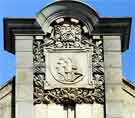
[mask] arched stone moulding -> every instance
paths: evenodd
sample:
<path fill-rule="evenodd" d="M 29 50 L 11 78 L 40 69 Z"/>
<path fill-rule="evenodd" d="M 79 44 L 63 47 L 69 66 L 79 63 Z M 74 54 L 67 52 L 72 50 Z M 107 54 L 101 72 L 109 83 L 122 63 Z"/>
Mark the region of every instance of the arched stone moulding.
<path fill-rule="evenodd" d="M 55 2 L 47 6 L 42 9 L 41 10 L 37 15 L 37 21 L 40 25 L 46 35 L 46 33 L 51 23 L 57 19 L 61 18 L 62 17 L 68 17 L 78 19 L 80 21 L 81 21 L 87 26 L 89 33 L 93 30 L 95 25 L 99 22 L 99 17 L 97 13 L 91 8 L 85 4 L 81 3 L 82 2 L 72 1 L 59 1 Z"/>

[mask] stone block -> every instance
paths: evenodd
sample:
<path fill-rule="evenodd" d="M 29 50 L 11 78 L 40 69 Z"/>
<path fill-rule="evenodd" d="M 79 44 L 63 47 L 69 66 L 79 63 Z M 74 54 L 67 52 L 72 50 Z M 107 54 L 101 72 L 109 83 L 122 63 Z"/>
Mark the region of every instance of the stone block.
<path fill-rule="evenodd" d="M 135 104 L 133 105 L 132 105 L 131 109 L 133 109 L 129 112 L 127 113 L 130 113 L 130 117 L 128 118 L 134 118 L 135 116 Z M 129 107 L 130 107 L 130 106 L 129 105 Z"/>
<path fill-rule="evenodd" d="M 33 83 L 27 83 L 29 84 L 26 83 L 24 84 L 16 84 L 16 101 L 33 101 Z"/>
<path fill-rule="evenodd" d="M 16 43 L 16 49 L 15 47 L 17 53 L 18 50 L 19 51 L 21 52 L 24 51 L 32 52 L 33 40 L 16 40 L 15 45 Z"/>
<path fill-rule="evenodd" d="M 33 36 L 29 35 L 15 35 L 15 40 L 33 40 Z"/>
<path fill-rule="evenodd" d="M 40 36 L 35 36 L 35 39 L 43 39 L 43 36 L 39 35 Z"/>
<path fill-rule="evenodd" d="M 121 68 L 117 67 L 118 68 L 110 67 L 105 67 L 105 76 L 104 74 L 105 78 L 105 82 L 106 86 L 108 83 L 108 85 L 113 84 L 121 84 L 122 82 L 122 75 Z"/>
<path fill-rule="evenodd" d="M 104 63 L 105 67 L 121 67 L 121 53 L 119 52 L 104 52 Z"/>
<path fill-rule="evenodd" d="M 33 84 L 33 71 L 31 67 L 31 69 L 25 68 L 17 68 L 16 71 L 16 85 L 21 84 Z"/>
<path fill-rule="evenodd" d="M 54 117 L 61 118 L 65 118 L 65 113 L 62 105 L 50 104 L 48 106 L 48 117 L 46 118 L 56 118 Z"/>
<path fill-rule="evenodd" d="M 101 39 L 100 36 L 96 35 L 98 36 L 93 36 L 93 39 Z"/>
<path fill-rule="evenodd" d="M 23 101 L 16 101 L 16 118 L 34 118 L 33 115 L 33 102 L 31 101 L 32 102 L 25 101 L 21 102 Z"/>
<path fill-rule="evenodd" d="M 126 118 L 124 116 L 124 112 L 123 107 L 124 109 L 123 103 L 120 101 L 109 101 L 111 102 L 107 102 L 106 106 L 106 110 L 107 118 Z"/>
<path fill-rule="evenodd" d="M 5 94 L 7 95 L 3 96 L 2 100 L 1 98 L 0 101 L 0 118 L 11 118 L 11 94 L 7 94 L 9 95 Z"/>
<path fill-rule="evenodd" d="M 103 105 L 94 103 L 92 106 L 92 118 L 104 118 L 104 106 Z"/>
<path fill-rule="evenodd" d="M 106 36 L 108 37 L 104 37 L 104 51 L 117 51 L 121 52 L 121 41 L 119 36 Z"/>
<path fill-rule="evenodd" d="M 92 118 L 92 104 L 77 104 L 76 107 L 76 118 Z"/>
<path fill-rule="evenodd" d="M 119 40 L 120 38 L 120 36 L 116 35 L 118 36 L 112 35 L 114 36 L 109 35 L 111 36 L 107 35 L 109 36 L 103 36 L 103 39 L 106 40 Z"/>
<path fill-rule="evenodd" d="M 120 84 L 108 84 L 110 85 L 105 85 L 105 91 L 106 101 L 121 101 L 122 100 L 123 102 L 123 98 L 122 93 L 123 91 Z"/>
<path fill-rule="evenodd" d="M 48 112 L 48 105 L 44 104 L 38 104 L 32 107 L 34 107 L 34 118 L 49 118 L 47 117 L 48 115 L 47 116 Z"/>
<path fill-rule="evenodd" d="M 16 66 L 20 68 L 26 68 L 33 67 L 33 56 L 32 52 L 16 52 Z"/>
<path fill-rule="evenodd" d="M 1 114 L 0 118 L 11 118 L 11 105 L 7 106 L 4 106 L 2 110 L 2 116 Z"/>
<path fill-rule="evenodd" d="M 84 118 L 82 117 L 87 118 L 104 118 L 104 107 L 103 109 L 104 106 L 103 105 L 94 103 L 95 104 L 77 104 L 76 107 L 76 118 Z"/>

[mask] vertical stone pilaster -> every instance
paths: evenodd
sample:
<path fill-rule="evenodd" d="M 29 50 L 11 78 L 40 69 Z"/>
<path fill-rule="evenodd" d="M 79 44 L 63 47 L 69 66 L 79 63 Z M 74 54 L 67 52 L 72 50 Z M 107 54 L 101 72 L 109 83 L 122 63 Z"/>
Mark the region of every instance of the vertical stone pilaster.
<path fill-rule="evenodd" d="M 106 97 L 106 117 L 109 118 L 116 117 L 123 118 L 123 110 L 122 112 L 123 106 L 123 98 L 120 97 L 120 94 L 122 94 L 122 88 L 121 90 L 122 80 L 121 62 L 121 37 L 119 36 L 103 36 L 104 42 L 104 56 L 105 74 L 105 91 Z"/>
<path fill-rule="evenodd" d="M 16 106 L 16 118 L 33 118 L 33 64 L 32 66 L 33 59 L 32 48 L 33 36 L 21 35 L 17 35 L 15 36 L 16 52 L 16 95 L 15 99 L 16 98 L 15 102 Z"/>

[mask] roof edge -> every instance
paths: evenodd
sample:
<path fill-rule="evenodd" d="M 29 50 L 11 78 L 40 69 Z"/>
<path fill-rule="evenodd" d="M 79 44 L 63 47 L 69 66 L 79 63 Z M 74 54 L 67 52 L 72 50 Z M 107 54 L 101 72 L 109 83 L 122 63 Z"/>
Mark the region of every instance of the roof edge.
<path fill-rule="evenodd" d="M 13 78 L 9 80 L 1 86 L 0 87 L 0 91 L 8 85 L 12 83 L 15 79 L 15 77 L 13 77 Z"/>
<path fill-rule="evenodd" d="M 135 97 L 135 85 L 129 81 L 123 78 L 122 80 L 123 84 L 122 89 L 126 92 L 134 97 Z"/>

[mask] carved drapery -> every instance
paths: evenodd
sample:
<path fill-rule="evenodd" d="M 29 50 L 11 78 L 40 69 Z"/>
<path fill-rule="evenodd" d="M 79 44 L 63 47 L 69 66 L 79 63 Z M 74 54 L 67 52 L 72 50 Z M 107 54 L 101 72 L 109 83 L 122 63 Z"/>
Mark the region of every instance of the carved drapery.
<path fill-rule="evenodd" d="M 103 54 L 103 41 L 101 36 L 100 35 L 100 39 L 93 39 L 92 35 L 90 36 L 86 26 L 78 20 L 71 18 L 62 18 L 57 20 L 51 24 L 48 32 L 44 37 L 43 39 L 37 39 L 35 38 L 33 42 L 33 56 L 34 78 L 34 104 L 38 104 L 43 103 L 47 104 L 51 103 L 62 104 L 74 104 L 89 103 L 91 104 L 95 102 L 102 104 L 104 103 L 104 70 L 103 61 L 104 63 Z M 62 87 L 64 88 L 58 87 L 49 89 L 45 88 L 50 84 L 46 81 L 46 61 L 45 48 L 62 49 L 71 49 L 69 50 L 76 49 L 85 49 L 92 48 L 92 78 L 91 82 L 93 86 L 81 88 L 83 87 L 75 88 L 71 87 L 67 88 L 68 87 Z M 60 74 L 63 72 L 58 72 L 59 76 L 57 77 L 63 76 L 63 79 L 65 76 L 65 80 L 60 80 L 65 83 L 64 84 L 69 82 L 69 83 L 77 79 L 84 75 L 80 72 L 77 72 L 77 71 L 73 73 L 73 71 L 78 69 L 77 67 L 71 66 L 71 60 L 60 59 L 58 62 L 59 65 L 64 62 L 67 64 L 66 66 L 61 66 L 66 70 L 64 74 Z M 77 75 L 76 78 L 71 78 L 71 77 L 74 73 Z M 67 65 L 68 65 L 69 69 L 66 69 Z"/>

